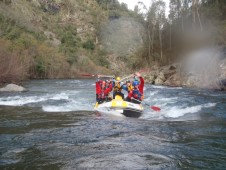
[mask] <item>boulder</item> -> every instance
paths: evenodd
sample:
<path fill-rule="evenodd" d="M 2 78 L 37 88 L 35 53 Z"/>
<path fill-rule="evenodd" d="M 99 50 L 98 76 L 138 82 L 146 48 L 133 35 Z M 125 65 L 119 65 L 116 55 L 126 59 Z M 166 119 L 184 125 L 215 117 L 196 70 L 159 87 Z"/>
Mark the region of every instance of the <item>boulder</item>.
<path fill-rule="evenodd" d="M 153 84 L 156 77 L 155 73 L 151 72 L 150 73 L 144 76 L 145 82 Z"/>
<path fill-rule="evenodd" d="M 170 65 L 169 68 L 169 70 L 175 70 L 176 68 L 176 66 L 172 65 Z"/>
<path fill-rule="evenodd" d="M 184 86 L 191 87 L 199 87 L 197 85 L 199 81 L 197 77 L 192 75 L 190 75 L 186 77 L 184 82 L 183 83 Z"/>
<path fill-rule="evenodd" d="M 24 87 L 16 85 L 17 84 L 7 84 L 9 85 L 4 86 L 6 87 L 0 88 L 0 91 L 6 91 L 15 92 L 19 92 L 26 91 L 26 89 Z"/>
<path fill-rule="evenodd" d="M 164 83 L 164 85 L 171 86 L 177 86 L 175 87 L 180 86 L 182 85 L 181 82 L 181 77 L 179 73 L 177 73 L 173 75 L 167 79 Z"/>
<path fill-rule="evenodd" d="M 164 81 L 166 80 L 165 76 L 163 72 L 160 72 L 157 78 L 158 78 Z"/>
<path fill-rule="evenodd" d="M 160 68 L 160 73 L 158 74 L 164 74 L 164 78 L 167 79 L 171 76 L 177 72 L 176 66 L 172 65 L 166 65 L 168 66 L 164 66 Z"/>
<path fill-rule="evenodd" d="M 155 84 L 158 85 L 162 85 L 165 83 L 163 82 L 167 80 L 166 79 L 163 72 L 161 72 L 157 75 L 159 76 L 155 79 Z"/>
<path fill-rule="evenodd" d="M 164 82 L 161 78 L 157 77 L 155 80 L 155 85 L 163 85 L 164 83 Z"/>

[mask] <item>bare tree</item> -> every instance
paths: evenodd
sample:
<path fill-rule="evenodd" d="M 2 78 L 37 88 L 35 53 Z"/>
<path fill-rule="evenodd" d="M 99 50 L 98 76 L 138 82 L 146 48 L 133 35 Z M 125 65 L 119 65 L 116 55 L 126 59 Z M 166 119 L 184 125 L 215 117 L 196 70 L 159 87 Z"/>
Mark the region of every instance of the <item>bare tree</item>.
<path fill-rule="evenodd" d="M 166 20 L 165 17 L 165 2 L 161 1 L 163 0 L 158 0 L 156 3 L 156 5 L 157 9 L 156 7 L 157 19 L 159 32 L 159 36 L 160 52 L 160 58 L 162 62 L 163 59 L 163 50 L 162 35 L 162 30 Z"/>
<path fill-rule="evenodd" d="M 195 29 L 198 21 L 200 29 L 202 32 L 203 28 L 201 20 L 199 13 L 199 0 L 192 0 L 192 10 L 193 22 L 193 26 Z"/>

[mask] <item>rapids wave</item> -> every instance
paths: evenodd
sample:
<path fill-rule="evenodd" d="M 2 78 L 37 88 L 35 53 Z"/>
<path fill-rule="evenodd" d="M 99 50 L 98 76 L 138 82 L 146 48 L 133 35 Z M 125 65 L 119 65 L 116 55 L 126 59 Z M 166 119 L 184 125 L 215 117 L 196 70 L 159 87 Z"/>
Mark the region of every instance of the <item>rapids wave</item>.
<path fill-rule="evenodd" d="M 42 80 L 38 81 L 31 81 L 26 83 L 25 87 L 30 91 L 21 93 L 4 93 L 0 97 L 0 105 L 13 106 L 17 106 L 40 107 L 45 112 L 67 112 L 84 110 L 88 111 L 92 111 L 93 107 L 95 103 L 95 88 L 94 84 L 95 80 Z M 179 118 L 189 114 L 193 115 L 193 119 L 195 114 L 200 112 L 205 109 L 210 109 L 216 107 L 217 102 L 211 98 L 205 98 L 205 96 L 211 95 L 211 91 L 200 90 L 190 89 L 184 89 L 180 87 L 173 87 L 155 86 L 146 84 L 144 91 L 145 97 L 144 102 L 150 105 L 154 105 L 160 107 L 161 111 L 157 113 L 153 111 L 149 107 L 145 105 L 145 111 L 141 118 L 144 119 L 152 119 Z M 217 97 L 214 92 L 215 98 Z"/>

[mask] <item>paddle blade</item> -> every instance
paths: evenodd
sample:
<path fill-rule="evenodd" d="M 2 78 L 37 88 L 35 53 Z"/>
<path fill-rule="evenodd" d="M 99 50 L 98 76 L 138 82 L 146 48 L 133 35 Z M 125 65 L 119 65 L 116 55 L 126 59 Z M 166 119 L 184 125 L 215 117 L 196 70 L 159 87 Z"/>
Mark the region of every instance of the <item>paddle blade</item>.
<path fill-rule="evenodd" d="M 81 76 L 87 76 L 94 77 L 96 75 L 88 74 L 81 74 Z"/>
<path fill-rule="evenodd" d="M 151 106 L 151 110 L 152 109 L 155 111 L 160 111 L 161 109 L 159 107 L 155 106 Z"/>

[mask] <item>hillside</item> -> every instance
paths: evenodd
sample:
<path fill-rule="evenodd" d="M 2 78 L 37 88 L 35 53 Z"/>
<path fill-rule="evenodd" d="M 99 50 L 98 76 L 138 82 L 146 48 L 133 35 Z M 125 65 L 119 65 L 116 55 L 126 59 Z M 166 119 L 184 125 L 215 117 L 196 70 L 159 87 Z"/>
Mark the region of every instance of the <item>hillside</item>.
<path fill-rule="evenodd" d="M 23 0 L 19 1 L 7 0 L 0 0 L 0 60 L 0 82 L 8 82 L 17 81 L 28 78 L 71 78 L 83 73 L 107 73 L 116 72 L 122 67 L 126 66 L 122 60 L 122 65 L 117 64 L 119 56 L 131 55 L 131 50 L 138 45 L 137 43 L 123 47 L 124 53 L 119 55 L 105 46 L 110 43 L 117 43 L 117 39 L 112 39 L 117 28 L 112 30 L 109 27 L 114 19 L 123 16 L 127 17 L 132 15 L 126 8 L 122 8 L 119 12 L 120 3 L 116 8 L 106 9 L 102 1 L 90 0 L 65 1 L 61 0 Z M 110 41 L 108 37 L 109 31 L 107 35 L 105 30 L 110 31 Z M 131 36 L 134 42 L 137 42 Z M 126 24 L 131 23 L 127 21 Z"/>
<path fill-rule="evenodd" d="M 181 65 L 177 80 L 171 83 L 184 81 L 189 83 L 188 79 L 203 82 L 203 77 L 205 77 L 205 82 L 211 80 L 212 84 L 216 84 L 216 82 L 225 82 L 225 62 L 220 59 L 225 58 L 226 40 L 226 17 L 225 12 L 226 6 L 226 2 L 222 0 L 212 1 L 213 0 L 193 1 L 170 0 L 170 9 L 168 18 L 165 13 L 166 6 L 164 0 L 155 0 L 148 10 L 140 1 L 133 11 L 129 11 L 125 3 L 120 4 L 117 0 L 23 0 L 18 1 L 10 0 L 0 0 L 0 83 L 16 82 L 26 79 L 49 78 L 74 78 L 83 73 L 102 74 L 109 74 L 122 75 L 140 70 L 151 70 L 155 69 L 160 70 L 162 66 L 171 65 Z M 193 60 L 198 69 L 203 71 L 196 71 L 193 66 L 186 66 L 189 60 Z M 164 84 L 167 80 L 163 78 L 160 84 Z M 142 13 L 141 8 L 146 9 L 146 13 Z M 211 64 L 207 68 L 205 63 Z M 196 82 L 191 84 L 201 84 Z M 214 60 L 216 64 L 212 64 Z"/>

